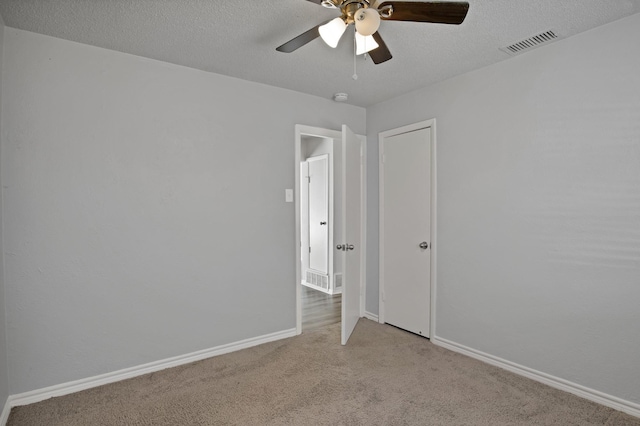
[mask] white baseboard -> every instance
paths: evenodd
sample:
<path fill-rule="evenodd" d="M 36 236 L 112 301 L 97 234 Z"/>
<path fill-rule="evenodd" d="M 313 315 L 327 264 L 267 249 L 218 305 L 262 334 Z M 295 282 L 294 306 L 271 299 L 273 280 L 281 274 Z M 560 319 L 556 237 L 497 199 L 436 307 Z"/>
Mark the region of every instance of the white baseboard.
<path fill-rule="evenodd" d="M 8 420 L 12 406 L 10 402 L 10 398 L 8 398 L 5 404 L 0 417 L 0 425 L 5 426 Z"/>
<path fill-rule="evenodd" d="M 636 417 L 640 417 L 640 405 L 572 382 L 511 362 L 506 360 L 474 349 L 439 337 L 435 336 L 431 340 L 432 343 L 445 348 L 468 356 L 542 383 L 557 389 L 568 392 L 583 398 L 626 413 Z"/>
<path fill-rule="evenodd" d="M 373 321 L 378 322 L 379 322 L 379 318 L 378 315 L 371 313 L 367 311 L 364 312 L 364 317 Z"/>
<path fill-rule="evenodd" d="M 296 328 L 256 337 L 195 352 L 116 371 L 88 378 L 65 383 L 45 388 L 10 396 L 7 400 L 0 425 L 4 426 L 6 422 L 5 413 L 8 418 L 11 407 L 25 405 L 45 400 L 52 397 L 61 396 L 88 389 L 158 371 L 168 368 L 174 367 L 247 348 L 282 339 L 295 336 Z"/>

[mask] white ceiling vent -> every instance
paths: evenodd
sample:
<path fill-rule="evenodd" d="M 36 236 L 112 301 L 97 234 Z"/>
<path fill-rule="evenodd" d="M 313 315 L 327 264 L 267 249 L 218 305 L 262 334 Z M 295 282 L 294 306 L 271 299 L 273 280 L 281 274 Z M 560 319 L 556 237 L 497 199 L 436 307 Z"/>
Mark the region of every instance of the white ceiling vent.
<path fill-rule="evenodd" d="M 561 37 L 553 30 L 548 30 L 548 31 L 538 34 L 523 40 L 517 42 L 505 47 L 499 49 L 512 56 L 531 50 L 541 45 L 546 44 Z"/>

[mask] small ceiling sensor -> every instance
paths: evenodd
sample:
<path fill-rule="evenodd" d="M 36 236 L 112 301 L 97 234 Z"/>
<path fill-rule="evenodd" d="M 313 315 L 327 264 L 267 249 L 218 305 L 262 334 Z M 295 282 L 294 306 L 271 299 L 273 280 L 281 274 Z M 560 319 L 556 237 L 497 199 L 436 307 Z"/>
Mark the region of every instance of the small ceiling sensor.
<path fill-rule="evenodd" d="M 348 99 L 348 94 L 346 93 L 337 93 L 333 95 L 333 100 L 337 102 L 346 102 Z"/>

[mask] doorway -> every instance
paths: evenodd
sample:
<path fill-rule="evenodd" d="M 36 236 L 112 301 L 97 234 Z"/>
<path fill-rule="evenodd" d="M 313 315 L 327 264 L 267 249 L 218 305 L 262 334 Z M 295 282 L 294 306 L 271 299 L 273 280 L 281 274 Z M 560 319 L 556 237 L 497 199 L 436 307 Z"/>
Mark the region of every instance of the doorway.
<path fill-rule="evenodd" d="M 436 201 L 435 192 L 435 119 L 379 133 L 380 165 L 380 281 L 379 320 L 425 337 L 433 336 L 435 312 L 435 205 Z"/>
<path fill-rule="evenodd" d="M 340 272 L 335 272 L 334 266 L 336 264 L 333 247 L 333 243 L 336 239 L 334 219 L 334 209 L 336 205 L 334 183 L 334 168 L 333 139 L 323 138 L 305 135 L 302 139 L 302 155 L 300 165 L 300 227 L 302 274 L 301 284 L 318 291 L 333 295 L 340 294 L 342 289 L 342 282 Z"/>
<path fill-rule="evenodd" d="M 333 243 L 336 239 L 336 228 L 334 220 L 336 204 L 335 195 L 335 160 L 334 139 L 326 137 L 310 135 L 301 135 L 300 184 L 300 226 L 301 268 L 302 274 L 300 283 L 302 287 L 302 331 L 309 331 L 340 323 L 341 319 L 342 283 L 340 271 L 335 269 L 336 262 Z"/>
<path fill-rule="evenodd" d="M 303 308 L 316 310 L 314 317 L 324 317 L 328 321 L 336 321 L 336 311 L 340 311 L 339 320 L 341 327 L 342 343 L 345 344 L 364 310 L 364 257 L 366 244 L 365 237 L 365 186 L 366 178 L 363 158 L 365 137 L 356 135 L 345 126 L 339 131 L 296 125 L 295 151 L 296 175 L 295 197 L 296 221 L 296 330 L 299 335 L 303 330 Z M 324 206 L 314 213 L 313 198 L 324 199 L 326 191 L 328 211 L 324 216 Z M 326 189 L 324 185 L 313 185 L 314 177 L 323 176 L 325 168 L 322 163 L 326 160 L 328 174 Z M 321 235 L 320 241 L 328 241 L 327 245 L 322 244 L 314 245 L 312 233 Z M 313 255 L 318 253 L 319 249 L 323 253 L 314 260 Z M 323 305 L 324 312 L 318 311 L 319 305 Z M 311 230 L 314 225 L 317 232 Z"/>

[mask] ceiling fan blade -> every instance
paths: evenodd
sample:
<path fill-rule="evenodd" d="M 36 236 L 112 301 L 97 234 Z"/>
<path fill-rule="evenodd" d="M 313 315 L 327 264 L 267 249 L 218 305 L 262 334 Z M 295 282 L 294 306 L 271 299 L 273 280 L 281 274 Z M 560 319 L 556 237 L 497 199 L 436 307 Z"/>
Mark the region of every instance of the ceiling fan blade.
<path fill-rule="evenodd" d="M 457 25 L 463 22 L 467 14 L 469 7 L 469 2 L 425 2 L 403 1 L 385 1 L 378 6 L 379 10 L 389 5 L 393 7 L 393 12 L 390 17 L 386 18 L 382 17 L 383 20 L 410 21 L 449 24 L 453 24 Z"/>
<path fill-rule="evenodd" d="M 379 47 L 375 49 L 368 52 L 368 53 L 372 60 L 375 64 L 379 64 L 391 60 L 392 56 L 386 44 L 378 32 L 377 32 L 372 35 L 377 44 L 378 43 Z"/>
<path fill-rule="evenodd" d="M 276 48 L 276 50 L 282 52 L 286 53 L 290 53 L 294 51 L 313 40 L 320 36 L 319 31 L 319 27 L 325 24 L 326 22 L 316 26 L 287 42 Z"/>

